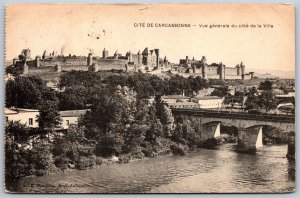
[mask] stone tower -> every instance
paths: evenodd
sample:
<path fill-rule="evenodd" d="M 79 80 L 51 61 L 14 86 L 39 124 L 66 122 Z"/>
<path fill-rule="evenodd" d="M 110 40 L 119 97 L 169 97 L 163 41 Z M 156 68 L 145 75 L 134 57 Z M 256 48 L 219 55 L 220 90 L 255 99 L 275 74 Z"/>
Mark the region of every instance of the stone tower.
<path fill-rule="evenodd" d="M 114 59 L 118 59 L 119 58 L 119 54 L 117 49 L 114 54 Z"/>
<path fill-rule="evenodd" d="M 58 62 L 55 66 L 55 71 L 57 72 L 61 72 L 62 70 L 61 64 L 60 66 Z"/>
<path fill-rule="evenodd" d="M 93 64 L 89 66 L 88 70 L 94 72 L 98 72 L 99 70 L 99 65 L 95 63 L 93 63 Z"/>
<path fill-rule="evenodd" d="M 189 58 L 190 57 L 186 56 L 186 62 L 185 60 L 186 64 L 188 64 L 189 60 Z"/>
<path fill-rule="evenodd" d="M 219 65 L 220 74 L 220 78 L 221 80 L 225 80 L 225 65 L 222 64 L 222 61 Z"/>
<path fill-rule="evenodd" d="M 243 81 L 245 78 L 245 64 L 244 66 L 242 60 L 240 64 L 241 69 L 241 73 Z"/>
<path fill-rule="evenodd" d="M 142 58 L 143 56 L 142 60 L 142 64 L 146 65 L 150 64 L 149 63 L 148 59 L 149 53 L 147 46 L 142 53 Z"/>
<path fill-rule="evenodd" d="M 18 59 L 16 56 L 13 60 L 13 66 L 16 66 L 16 61 L 17 63 Z"/>
<path fill-rule="evenodd" d="M 236 66 L 237 75 L 240 76 L 241 74 L 240 68 L 241 69 L 239 64 L 237 65 Z"/>
<path fill-rule="evenodd" d="M 141 53 L 140 54 L 140 49 L 137 54 L 138 56 L 138 64 L 142 64 L 142 61 L 143 57 Z"/>
<path fill-rule="evenodd" d="M 128 54 L 128 62 L 133 62 L 133 59 L 131 51 L 129 51 Z"/>
<path fill-rule="evenodd" d="M 105 59 L 108 57 L 108 52 L 104 47 L 102 54 L 102 58 Z"/>
<path fill-rule="evenodd" d="M 156 55 L 156 66 L 159 67 L 159 49 L 154 49 L 154 51 Z"/>
<path fill-rule="evenodd" d="M 87 62 L 87 66 L 91 66 L 92 64 L 92 53 L 89 53 L 88 55 Z"/>
<path fill-rule="evenodd" d="M 40 56 L 36 56 L 35 60 L 36 62 L 36 67 L 40 67 L 40 61 L 41 57 Z"/>
<path fill-rule="evenodd" d="M 207 74 L 206 76 L 207 72 L 207 60 L 205 56 L 202 56 L 201 62 L 202 64 L 202 78 L 205 79 L 207 78 Z"/>
<path fill-rule="evenodd" d="M 25 60 L 23 67 L 23 71 L 22 74 L 28 74 L 29 70 L 28 65 L 27 66 L 26 62 Z"/>

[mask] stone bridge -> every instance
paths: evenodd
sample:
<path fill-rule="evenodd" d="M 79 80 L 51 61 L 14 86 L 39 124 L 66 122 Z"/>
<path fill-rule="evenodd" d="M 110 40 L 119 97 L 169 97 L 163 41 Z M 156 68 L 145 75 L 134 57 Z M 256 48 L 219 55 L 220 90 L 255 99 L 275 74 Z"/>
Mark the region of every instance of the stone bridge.
<path fill-rule="evenodd" d="M 198 122 L 204 126 L 209 124 L 210 123 L 221 124 L 229 126 L 235 126 L 239 129 L 238 134 L 238 147 L 242 150 L 254 150 L 257 148 L 262 146 L 262 126 L 272 126 L 287 132 L 295 131 L 295 115 L 259 115 L 237 112 L 213 111 L 214 110 L 194 109 L 171 108 L 172 112 L 175 117 L 182 115 L 189 117 L 189 119 Z M 210 134 L 209 136 L 215 137 L 217 130 L 206 130 L 202 132 Z"/>
<path fill-rule="evenodd" d="M 187 116 L 192 120 L 196 120 L 202 124 L 211 122 L 215 122 L 217 121 L 225 125 L 231 125 L 235 126 L 239 128 L 247 128 L 253 126 L 262 126 L 266 125 L 275 127 L 281 129 L 286 132 L 295 131 L 295 115 L 259 115 L 244 113 L 231 112 L 206 110 L 198 109 L 187 109 L 171 108 L 172 112 L 175 117 L 179 115 L 183 115 Z"/>

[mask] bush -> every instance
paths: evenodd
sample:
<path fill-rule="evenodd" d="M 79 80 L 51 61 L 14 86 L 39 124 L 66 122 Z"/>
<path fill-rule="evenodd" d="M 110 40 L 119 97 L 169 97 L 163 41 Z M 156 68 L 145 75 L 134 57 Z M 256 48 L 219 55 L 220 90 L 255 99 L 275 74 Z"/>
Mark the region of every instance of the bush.
<path fill-rule="evenodd" d="M 179 145 L 176 145 L 174 144 L 170 146 L 171 152 L 175 155 L 185 155 L 185 152 L 183 146 Z"/>
<path fill-rule="evenodd" d="M 83 170 L 88 168 L 91 167 L 95 166 L 96 162 L 96 160 L 93 156 L 89 157 L 85 157 L 83 156 L 81 157 L 80 157 L 78 162 L 76 164 L 76 168 L 80 170 Z"/>
<path fill-rule="evenodd" d="M 59 155 L 61 156 L 55 156 L 54 159 L 54 163 L 56 167 L 63 170 L 64 169 L 70 168 L 69 167 L 70 164 L 74 164 L 74 162 L 68 158 L 67 158 L 63 155 Z"/>
<path fill-rule="evenodd" d="M 101 165 L 103 162 L 103 158 L 98 156 L 97 155 L 95 161 L 96 165 Z"/>

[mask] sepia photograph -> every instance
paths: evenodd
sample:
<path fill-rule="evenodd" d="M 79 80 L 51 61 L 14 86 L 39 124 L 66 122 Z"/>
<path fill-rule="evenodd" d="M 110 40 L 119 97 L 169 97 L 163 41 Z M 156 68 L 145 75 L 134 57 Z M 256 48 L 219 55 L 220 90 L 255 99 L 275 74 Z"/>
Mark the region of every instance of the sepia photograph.
<path fill-rule="evenodd" d="M 107 194 L 208 193 L 285 193 L 296 192 L 295 129 L 295 7 L 291 4 L 7 4 L 5 10 L 5 50 L 4 83 L 5 87 L 4 114 L 4 182 L 6 193 L 89 193 Z"/>

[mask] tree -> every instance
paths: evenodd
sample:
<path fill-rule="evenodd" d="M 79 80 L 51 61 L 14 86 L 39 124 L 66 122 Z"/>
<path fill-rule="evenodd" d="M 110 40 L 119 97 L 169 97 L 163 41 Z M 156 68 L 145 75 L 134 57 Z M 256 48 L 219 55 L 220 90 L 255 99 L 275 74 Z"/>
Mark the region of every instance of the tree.
<path fill-rule="evenodd" d="M 156 114 L 157 118 L 158 118 L 164 127 L 165 134 L 167 137 L 170 136 L 170 133 L 172 129 L 174 121 L 174 117 L 173 116 L 170 108 L 165 105 L 160 96 L 156 96 L 155 99 L 155 104 Z"/>
<path fill-rule="evenodd" d="M 90 97 L 92 97 L 91 92 L 85 87 L 81 85 L 72 85 L 74 86 L 67 87 L 64 92 L 59 93 L 59 109 L 62 110 L 74 110 L 83 109 L 87 108 L 88 102 L 90 101 Z"/>
<path fill-rule="evenodd" d="M 222 86 L 218 88 L 215 88 L 213 92 L 212 91 L 211 96 L 217 96 L 222 98 L 223 97 L 231 96 L 231 93 L 230 95 L 229 90 L 227 86 Z"/>
<path fill-rule="evenodd" d="M 52 154 L 51 152 L 49 143 L 48 143 L 44 141 L 38 141 L 40 142 L 35 142 L 32 144 L 32 148 L 30 152 L 30 161 L 32 164 L 36 175 L 44 175 L 47 171 L 52 165 L 53 163 Z"/>
<path fill-rule="evenodd" d="M 125 138 L 127 133 L 134 123 L 136 114 L 137 115 L 135 95 L 133 91 L 129 90 L 127 87 L 123 87 L 119 86 L 115 87 L 106 86 L 102 93 L 100 94 L 98 99 L 91 108 L 91 112 L 88 112 L 84 117 L 80 124 L 86 126 L 86 137 L 90 140 L 96 140 L 97 142 L 96 150 L 98 155 L 108 156 L 114 154 L 119 154 L 124 144 Z M 139 115 L 140 122 L 142 122 L 144 118 Z"/>
<path fill-rule="evenodd" d="M 245 110 L 250 111 L 257 111 L 257 112 L 259 111 L 259 107 L 258 103 L 259 103 L 257 95 L 258 95 L 257 89 L 255 87 L 251 87 L 251 89 L 250 87 L 245 95 L 247 98 L 245 102 Z"/>
<path fill-rule="evenodd" d="M 266 81 L 261 82 L 258 88 L 260 90 L 266 90 L 264 91 L 268 90 L 272 90 L 273 89 L 272 85 L 274 84 L 270 81 L 268 80 L 264 80 Z"/>
<path fill-rule="evenodd" d="M 150 127 L 147 131 L 146 133 L 145 140 L 151 142 L 155 142 L 157 138 L 162 137 L 163 135 L 163 126 L 160 121 L 159 119 L 155 119 L 157 120 L 153 120 L 153 121 L 150 126 Z"/>
<path fill-rule="evenodd" d="M 41 79 L 41 78 L 32 76 L 28 77 L 19 76 L 12 80 L 8 80 L 6 84 L 6 96 L 5 100 L 7 108 L 8 107 L 30 108 L 36 109 L 43 99 L 43 94 L 47 88 L 46 86 Z"/>
<path fill-rule="evenodd" d="M 80 161 L 81 157 L 87 157 L 92 156 L 94 152 L 95 142 L 93 141 L 88 140 L 85 136 L 85 128 L 83 127 L 79 127 L 75 125 L 71 125 L 68 130 L 64 131 L 62 136 L 56 136 L 54 139 L 52 153 L 53 151 L 54 160 L 54 164 L 59 168 L 63 169 L 67 168 L 69 164 L 76 165 L 76 167 L 80 166 L 81 168 Z"/>
<path fill-rule="evenodd" d="M 258 97 L 258 105 L 260 108 L 260 109 L 265 111 L 265 113 L 267 113 L 271 110 L 276 109 L 277 105 L 277 100 L 271 90 L 264 90 Z"/>
<path fill-rule="evenodd" d="M 48 130 L 52 131 L 52 130 L 60 125 L 61 121 L 59 111 L 58 113 L 58 108 L 57 101 L 54 101 L 48 100 L 39 106 L 39 109 L 40 113 L 38 117 L 39 127 L 44 130 Z"/>

